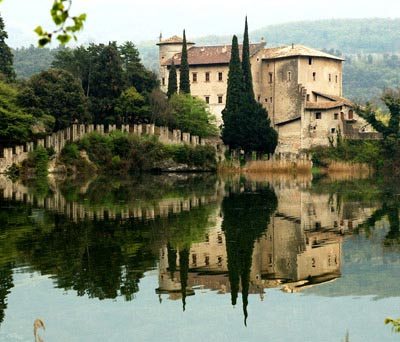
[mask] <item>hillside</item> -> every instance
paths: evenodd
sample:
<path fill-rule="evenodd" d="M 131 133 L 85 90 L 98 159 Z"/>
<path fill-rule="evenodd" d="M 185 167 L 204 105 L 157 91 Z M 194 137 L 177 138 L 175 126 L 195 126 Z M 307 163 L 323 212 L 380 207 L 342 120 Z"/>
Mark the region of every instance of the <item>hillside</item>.
<path fill-rule="evenodd" d="M 347 60 L 344 69 L 344 95 L 357 100 L 366 100 L 379 95 L 383 87 L 399 87 L 400 65 L 396 59 L 396 55 L 400 53 L 400 19 L 392 19 L 375 18 L 371 19 L 338 19 L 289 23 L 285 24 L 267 26 L 250 32 L 251 41 L 260 41 L 262 37 L 266 39 L 268 46 L 274 46 L 294 43 L 307 45 L 319 49 L 332 49 L 343 54 Z M 49 67 L 54 55 L 54 50 L 30 48 L 14 49 L 15 59 L 15 67 L 19 78 L 26 78 L 39 71 Z M 157 71 L 158 67 L 158 49 L 153 40 L 137 44 L 144 64 L 147 68 Z M 192 39 L 199 45 L 221 44 L 230 42 L 231 36 L 207 36 Z"/>

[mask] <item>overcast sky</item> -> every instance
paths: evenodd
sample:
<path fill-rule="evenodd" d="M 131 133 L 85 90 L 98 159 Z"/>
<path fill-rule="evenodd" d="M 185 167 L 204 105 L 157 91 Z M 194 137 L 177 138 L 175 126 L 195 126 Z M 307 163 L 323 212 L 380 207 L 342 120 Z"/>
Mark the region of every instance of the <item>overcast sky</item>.
<path fill-rule="evenodd" d="M 268 25 L 293 21 L 339 18 L 354 18 L 377 17 L 393 18 L 400 17 L 400 0 L 382 0 L 378 1 L 364 0 L 258 0 L 145 0 L 73 0 L 72 12 L 77 14 L 83 12 L 87 13 L 88 17 L 84 32 L 80 34 L 80 43 L 86 43 L 92 41 L 99 42 L 131 40 L 137 42 L 157 39 L 161 30 L 164 37 L 181 33 L 182 29 L 186 28 L 189 37 L 197 37 L 207 35 L 221 35 L 242 32 L 244 15 L 248 14 L 250 30 L 254 30 Z M 53 0 L 3 0 L 0 10 L 10 35 L 9 43 L 14 47 L 23 44 L 36 43 L 35 36 L 32 31 L 39 23 L 46 28 L 51 28 L 49 10 Z"/>

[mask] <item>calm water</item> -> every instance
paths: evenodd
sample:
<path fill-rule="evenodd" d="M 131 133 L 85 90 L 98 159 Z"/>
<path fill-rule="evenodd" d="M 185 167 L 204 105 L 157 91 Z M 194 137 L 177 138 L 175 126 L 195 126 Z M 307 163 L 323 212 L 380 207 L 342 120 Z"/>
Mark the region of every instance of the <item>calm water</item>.
<path fill-rule="evenodd" d="M 400 339 L 384 322 L 385 317 L 400 317 L 400 280 L 399 185 L 372 179 L 289 177 L 222 178 L 210 175 L 147 176 L 123 180 L 106 178 L 86 180 L 38 180 L 29 184 L 15 183 L 0 177 L 0 341 L 33 341 L 33 320 L 41 317 L 47 330 L 40 333 L 45 341 L 346 341 L 396 341 Z"/>

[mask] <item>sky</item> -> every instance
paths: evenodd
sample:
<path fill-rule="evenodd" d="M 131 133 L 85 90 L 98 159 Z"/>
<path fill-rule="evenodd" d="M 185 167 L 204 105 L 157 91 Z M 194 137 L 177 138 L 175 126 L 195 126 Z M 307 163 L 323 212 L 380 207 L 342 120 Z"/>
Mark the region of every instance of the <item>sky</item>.
<path fill-rule="evenodd" d="M 72 14 L 87 13 L 88 17 L 84 30 L 79 36 L 79 43 L 118 41 L 132 40 L 136 43 L 143 41 L 157 39 L 162 31 L 163 37 L 180 34 L 185 27 L 188 36 L 193 38 L 208 35 L 228 35 L 242 32 L 245 14 L 249 19 L 250 31 L 264 27 L 268 25 L 296 21 L 339 18 L 365 18 L 372 17 L 395 18 L 400 17 L 400 0 L 382 0 L 378 1 L 364 0 L 258 0 L 195 0 L 73 0 Z M 35 34 L 31 32 L 38 24 L 49 30 L 52 29 L 49 12 L 53 0 L 4 0 L 0 5 L 0 12 L 6 24 L 6 28 L 10 37 L 8 43 L 13 47 L 32 44 L 36 44 Z"/>

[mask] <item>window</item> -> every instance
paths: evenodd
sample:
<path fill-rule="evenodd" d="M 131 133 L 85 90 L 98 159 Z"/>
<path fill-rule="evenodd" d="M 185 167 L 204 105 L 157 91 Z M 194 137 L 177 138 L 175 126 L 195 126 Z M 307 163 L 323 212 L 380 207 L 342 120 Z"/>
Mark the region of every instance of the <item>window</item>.
<path fill-rule="evenodd" d="M 223 81 L 223 74 L 224 73 L 220 72 L 218 74 L 218 81 L 221 81 L 219 82 Z"/>
<path fill-rule="evenodd" d="M 348 115 L 348 119 L 351 120 L 353 119 L 353 110 L 349 110 Z"/>
<path fill-rule="evenodd" d="M 308 61 L 309 65 L 312 65 L 312 61 L 313 63 L 312 57 L 309 57 Z"/>
<path fill-rule="evenodd" d="M 268 103 L 268 98 L 265 98 L 265 102 Z"/>
<path fill-rule="evenodd" d="M 274 102 L 273 101 L 273 98 L 271 96 L 270 98 L 270 103 Z"/>
<path fill-rule="evenodd" d="M 338 113 L 334 113 L 334 120 L 338 120 L 338 115 L 339 117 Z"/>
<path fill-rule="evenodd" d="M 312 77 L 313 75 L 313 81 L 316 81 L 316 72 L 313 72 Z"/>
<path fill-rule="evenodd" d="M 209 256 L 207 255 L 205 255 L 205 259 L 204 262 L 207 267 L 209 264 Z"/>
<path fill-rule="evenodd" d="M 338 83 L 338 75 L 336 75 L 335 78 L 335 82 Z"/>
<path fill-rule="evenodd" d="M 271 72 L 269 72 L 269 83 L 273 83 L 273 73 Z"/>
<path fill-rule="evenodd" d="M 222 256 L 218 256 L 217 259 L 217 265 L 221 267 L 222 265 L 222 260 L 223 260 Z"/>
<path fill-rule="evenodd" d="M 333 134 L 337 131 L 336 130 L 335 128 L 331 128 L 331 134 Z"/>
<path fill-rule="evenodd" d="M 310 101 L 310 94 L 307 94 L 306 97 L 306 101 Z"/>
<path fill-rule="evenodd" d="M 218 244 L 222 244 L 223 242 L 222 234 L 220 232 L 217 237 L 218 243 Z"/>
<path fill-rule="evenodd" d="M 290 81 L 291 81 L 291 72 L 289 71 L 287 75 L 287 80 Z"/>
<path fill-rule="evenodd" d="M 211 73 L 207 72 L 205 74 L 205 80 L 206 82 L 210 82 L 210 74 Z"/>
<path fill-rule="evenodd" d="M 163 76 L 162 81 L 162 85 L 165 86 L 165 78 Z"/>
<path fill-rule="evenodd" d="M 329 77 L 329 82 L 331 82 L 331 74 L 329 74 L 328 79 Z"/>
<path fill-rule="evenodd" d="M 192 264 L 196 266 L 197 262 L 197 256 L 198 255 L 194 254 L 192 256 Z"/>
<path fill-rule="evenodd" d="M 316 119 L 321 119 L 321 112 L 316 112 L 315 115 Z"/>
<path fill-rule="evenodd" d="M 195 83 L 197 82 L 197 73 L 192 73 L 192 82 Z"/>
<path fill-rule="evenodd" d="M 220 95 L 218 97 L 218 103 L 221 104 L 223 103 L 223 97 L 224 96 Z"/>
<path fill-rule="evenodd" d="M 258 95 L 257 97 L 257 101 L 260 102 L 261 100 L 261 95 Z"/>
<path fill-rule="evenodd" d="M 205 96 L 205 100 L 208 105 L 210 102 L 210 97 L 209 96 Z"/>

